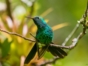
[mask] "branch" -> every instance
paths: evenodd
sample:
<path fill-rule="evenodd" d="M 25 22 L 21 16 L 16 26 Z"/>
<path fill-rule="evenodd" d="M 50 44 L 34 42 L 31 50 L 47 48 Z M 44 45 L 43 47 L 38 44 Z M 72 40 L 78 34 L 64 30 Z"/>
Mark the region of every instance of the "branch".
<path fill-rule="evenodd" d="M 72 44 L 70 46 L 66 46 L 64 45 L 65 46 L 61 45 L 51 44 L 51 46 L 59 47 L 65 49 L 72 49 L 76 46 L 78 42 L 85 34 L 82 33 L 84 32 L 80 33 L 77 37 L 72 40 Z"/>
<path fill-rule="evenodd" d="M 7 13 L 8 15 L 11 19 L 13 22 L 13 19 L 11 9 L 11 5 L 10 0 L 6 0 L 7 9 Z"/>
<path fill-rule="evenodd" d="M 24 39 L 29 41 L 36 42 L 36 41 L 25 37 L 19 34 L 13 32 L 9 32 L 0 28 L 0 31 L 4 32 L 8 34 L 18 36 Z M 31 33 L 30 32 L 30 34 L 31 34 Z"/>
<path fill-rule="evenodd" d="M 62 46 L 65 46 L 67 43 L 71 38 L 77 30 L 79 28 L 80 22 L 78 22 L 73 30 L 70 34 L 65 40 L 62 44 Z"/>
<path fill-rule="evenodd" d="M 1 29 L 0 30 L 0 31 L 4 32 L 8 34 L 18 36 L 24 39 L 29 41 L 36 42 L 36 41 L 25 37 L 19 34 L 13 32 L 9 32 L 5 30 Z M 52 46 L 58 47 L 66 49 L 69 49 L 75 46 L 74 42 L 77 42 L 75 40 L 72 42 L 74 43 L 69 46 L 65 46 L 54 44 L 49 44 Z M 31 33 L 29 34 L 35 38 Z"/>

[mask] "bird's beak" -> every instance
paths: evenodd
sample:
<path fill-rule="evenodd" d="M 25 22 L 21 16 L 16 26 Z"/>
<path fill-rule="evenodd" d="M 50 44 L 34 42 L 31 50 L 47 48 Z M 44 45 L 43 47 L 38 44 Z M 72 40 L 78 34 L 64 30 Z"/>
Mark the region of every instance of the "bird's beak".
<path fill-rule="evenodd" d="M 33 17 L 27 16 L 26 17 L 26 18 L 33 19 Z"/>

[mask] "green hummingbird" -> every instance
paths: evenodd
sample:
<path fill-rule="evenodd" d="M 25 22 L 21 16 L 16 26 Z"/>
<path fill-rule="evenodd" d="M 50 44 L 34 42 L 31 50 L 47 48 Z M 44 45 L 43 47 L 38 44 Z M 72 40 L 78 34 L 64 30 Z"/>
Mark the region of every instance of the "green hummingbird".
<path fill-rule="evenodd" d="M 31 58 L 32 60 L 35 55 L 37 51 L 38 53 L 38 59 L 39 59 L 43 56 L 46 51 L 48 51 L 55 56 L 57 56 L 61 58 L 62 58 L 68 54 L 63 50 L 60 48 L 49 45 L 54 43 L 52 42 L 53 36 L 53 32 L 50 26 L 47 24 L 43 18 L 37 16 L 37 17 L 32 18 L 34 22 L 37 27 L 36 37 L 35 35 L 35 37 L 37 41 L 32 49 L 28 55 L 25 60 L 25 63 L 27 63 L 31 61 Z M 29 16 L 28 18 L 30 18 Z"/>

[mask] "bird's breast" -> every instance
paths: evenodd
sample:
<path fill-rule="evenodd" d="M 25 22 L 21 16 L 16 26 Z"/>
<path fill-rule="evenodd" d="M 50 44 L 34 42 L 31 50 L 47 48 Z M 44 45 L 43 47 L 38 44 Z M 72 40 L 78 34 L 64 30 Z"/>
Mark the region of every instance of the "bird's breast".
<path fill-rule="evenodd" d="M 52 42 L 53 34 L 52 30 L 45 30 L 41 31 L 38 31 L 37 36 L 36 34 L 36 39 L 42 44 L 50 44 Z"/>

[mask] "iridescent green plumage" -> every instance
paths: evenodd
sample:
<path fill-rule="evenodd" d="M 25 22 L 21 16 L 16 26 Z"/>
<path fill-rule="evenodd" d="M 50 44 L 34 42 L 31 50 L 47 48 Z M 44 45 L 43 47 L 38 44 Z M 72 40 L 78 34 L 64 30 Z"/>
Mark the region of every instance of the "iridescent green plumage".
<path fill-rule="evenodd" d="M 49 45 L 52 43 L 53 36 L 53 32 L 50 26 L 45 22 L 43 18 L 39 17 L 35 17 L 33 18 L 32 18 L 37 27 L 38 28 L 36 33 L 36 37 L 35 37 L 37 41 L 34 46 L 30 53 L 28 55 L 25 61 L 25 63 L 27 63 L 31 61 L 31 60 L 34 56 L 36 52 L 34 51 L 35 49 L 38 53 L 38 59 L 40 59 L 42 57 L 46 50 L 51 52 L 51 54 L 53 54 L 55 56 L 61 57 L 62 58 L 67 55 L 66 52 L 65 52 L 60 48 L 54 47 Z M 31 54 L 33 54 L 32 58 L 30 58 Z M 38 46 L 41 45 L 41 47 Z M 35 47 L 37 48 L 34 48 Z M 33 51 L 33 52 L 32 53 L 32 51 Z M 28 59 L 29 59 L 29 60 L 28 61 Z"/>
<path fill-rule="evenodd" d="M 36 24 L 38 29 L 36 33 L 36 38 L 39 43 L 41 43 L 41 46 L 43 43 L 46 47 L 43 49 L 44 48 L 40 48 L 40 51 L 38 50 L 38 57 L 41 58 L 42 56 L 48 48 L 50 46 L 48 45 L 52 43 L 53 33 L 53 32 L 50 26 L 45 22 L 43 18 L 39 17 L 35 17 L 33 20 L 35 24 Z M 37 47 L 38 48 L 39 50 L 39 47 Z"/>
<path fill-rule="evenodd" d="M 35 17 L 35 19 L 33 19 L 35 24 L 36 24 L 38 29 L 36 33 L 36 39 L 42 44 L 48 45 L 49 44 L 52 42 L 53 34 L 53 32 L 50 26 L 46 24 L 46 23 L 43 19 L 39 17 Z M 46 41 L 46 39 L 47 39 L 47 40 Z"/>

